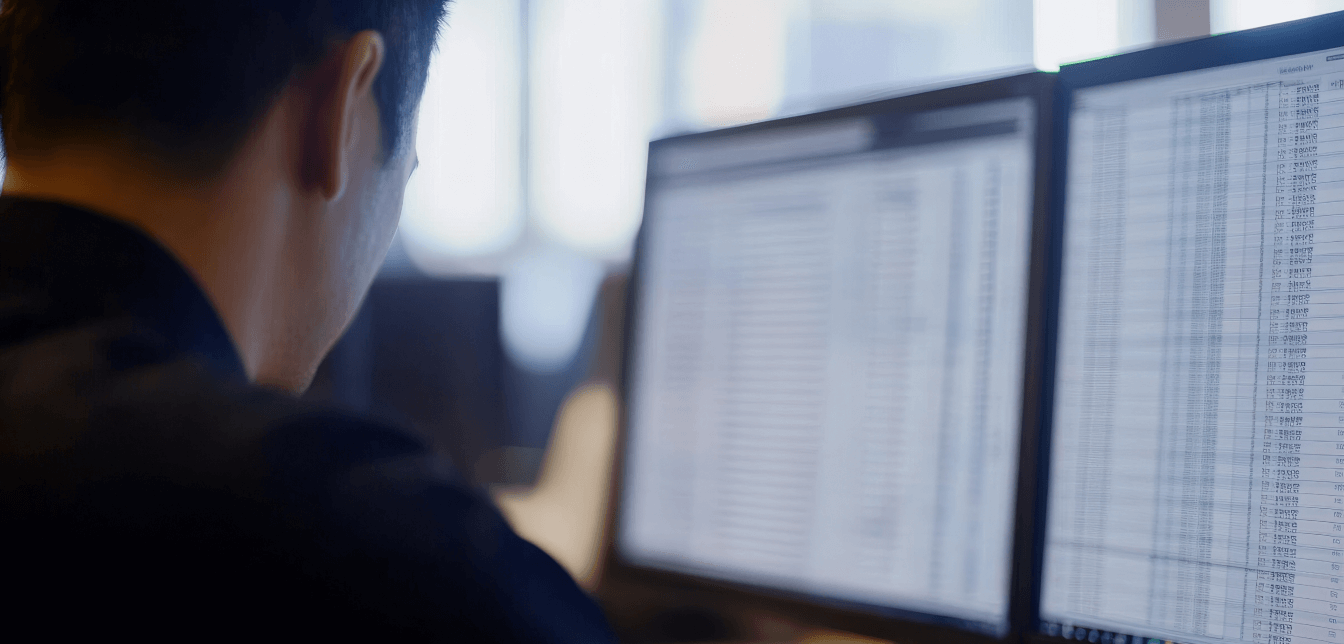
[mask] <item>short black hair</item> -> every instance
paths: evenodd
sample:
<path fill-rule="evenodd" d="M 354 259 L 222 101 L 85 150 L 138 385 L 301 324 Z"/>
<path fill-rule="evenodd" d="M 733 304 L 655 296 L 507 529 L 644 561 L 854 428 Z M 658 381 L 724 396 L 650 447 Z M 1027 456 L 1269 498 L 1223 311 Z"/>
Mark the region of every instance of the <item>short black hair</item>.
<path fill-rule="evenodd" d="M 448 0 L 0 0 L 0 126 L 9 155 L 15 157 L 57 138 L 107 131 L 126 137 L 186 171 L 217 171 L 234 153 L 249 129 L 295 73 L 318 62 L 331 44 L 368 28 L 383 33 L 386 56 L 373 88 L 380 115 L 384 158 L 401 150 L 425 84 L 428 67 Z"/>

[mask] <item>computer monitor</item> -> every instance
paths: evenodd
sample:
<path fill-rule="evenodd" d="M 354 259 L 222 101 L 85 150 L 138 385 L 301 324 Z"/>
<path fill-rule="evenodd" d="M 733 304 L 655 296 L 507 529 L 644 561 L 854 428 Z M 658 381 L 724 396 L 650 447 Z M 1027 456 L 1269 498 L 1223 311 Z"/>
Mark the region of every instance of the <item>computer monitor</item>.
<path fill-rule="evenodd" d="M 1060 114 L 1067 110 L 1067 158 L 1062 197 L 1062 244 L 1048 488 L 1038 630 L 1046 636 L 1118 644 L 1158 640 L 1195 643 L 1285 644 L 1344 640 L 1344 330 L 1344 15 L 1337 15 L 1222 36 L 1066 67 L 1059 73 Z"/>
<path fill-rule="evenodd" d="M 870 624 L 936 624 L 950 632 L 974 632 L 992 638 L 1008 634 L 1025 378 L 1028 367 L 1030 257 L 1044 211 L 1041 185 L 1049 75 L 1028 74 L 778 121 L 657 141 L 650 148 L 646 212 L 631 287 L 624 421 L 613 565 L 623 570 L 689 581 L 850 616 L 878 616 Z"/>

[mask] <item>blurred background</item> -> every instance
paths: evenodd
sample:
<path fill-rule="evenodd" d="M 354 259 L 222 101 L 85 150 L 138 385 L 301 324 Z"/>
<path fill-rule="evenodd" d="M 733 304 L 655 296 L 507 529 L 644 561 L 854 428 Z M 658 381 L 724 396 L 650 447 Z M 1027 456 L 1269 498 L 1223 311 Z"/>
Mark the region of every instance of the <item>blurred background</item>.
<path fill-rule="evenodd" d="M 421 164 L 408 186 L 401 225 L 385 265 L 360 315 L 321 371 L 309 396 L 385 416 L 420 429 L 478 485 L 488 486 L 520 532 L 548 550 L 590 588 L 596 581 L 616 427 L 624 284 L 642 214 L 647 142 L 661 137 L 784 116 L 1030 69 L 1057 70 L 1060 65 L 1181 39 L 1256 27 L 1344 9 L 1344 0 L 513 0 L 455 0 L 428 77 L 417 142 Z"/>
<path fill-rule="evenodd" d="M 1342 0 L 732 0 L 455 0 L 449 25 L 431 67 L 417 142 L 421 165 L 408 188 L 400 231 L 384 275 L 500 280 L 498 321 L 506 357 L 531 373 L 564 370 L 583 341 L 601 279 L 627 265 L 641 217 L 646 146 L 649 139 L 815 110 L 926 86 L 1032 68 L 1053 70 L 1065 63 L 1143 47 L 1156 42 L 1243 29 L 1344 9 Z"/>
<path fill-rule="evenodd" d="M 1166 40 L 1242 29 L 1344 9 L 1344 0 L 770 0 L 455 0 L 449 25 L 433 63 L 421 113 L 418 147 L 422 163 L 408 190 L 399 242 L 406 255 L 393 258 L 427 274 L 505 276 L 508 281 L 524 281 L 533 273 L 572 275 L 572 283 L 557 285 L 591 298 L 599 274 L 628 260 L 641 213 L 646 141 L 682 132 L 732 125 L 857 101 L 903 89 L 1034 67 L 1051 71 L 1063 63 L 1097 57 Z M 558 328 L 539 335 L 503 316 L 511 353 L 532 364 L 545 367 L 565 353 Z"/>

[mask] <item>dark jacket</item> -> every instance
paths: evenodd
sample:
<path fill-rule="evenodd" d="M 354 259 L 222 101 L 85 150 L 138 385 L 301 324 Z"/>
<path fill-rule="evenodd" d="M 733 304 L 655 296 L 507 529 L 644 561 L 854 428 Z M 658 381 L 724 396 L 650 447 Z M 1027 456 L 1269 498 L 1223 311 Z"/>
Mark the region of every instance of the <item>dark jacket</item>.
<path fill-rule="evenodd" d="M 0 543 L 4 549 L 0 609 L 9 631 L 37 629 L 47 640 L 77 633 L 203 639 L 219 636 L 530 642 L 600 642 L 612 639 L 602 613 L 555 561 L 514 533 L 488 499 L 468 487 L 418 440 L 399 430 L 248 385 L 239 359 L 212 305 L 181 266 L 150 238 L 128 226 L 86 211 L 52 203 L 0 197 Z"/>

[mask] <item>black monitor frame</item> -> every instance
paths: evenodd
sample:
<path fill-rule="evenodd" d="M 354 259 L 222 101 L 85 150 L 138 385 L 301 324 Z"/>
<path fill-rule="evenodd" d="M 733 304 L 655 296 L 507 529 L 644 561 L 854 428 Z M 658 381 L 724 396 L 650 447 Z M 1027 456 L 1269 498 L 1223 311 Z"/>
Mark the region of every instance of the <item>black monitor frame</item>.
<path fill-rule="evenodd" d="M 1040 596 L 1043 571 L 1054 399 L 1054 390 L 1067 191 L 1069 125 L 1074 93 L 1080 89 L 1296 55 L 1344 47 L 1344 11 L 1270 26 L 1196 39 L 1061 67 L 1056 85 L 1054 110 L 1053 157 L 1056 161 L 1051 170 L 1050 221 L 1047 280 L 1045 366 L 1038 406 L 1040 410 L 1039 451 L 1030 458 L 1039 465 L 1036 509 L 1031 510 L 1041 520 L 1029 529 L 1034 530 L 1029 576 L 1030 624 L 1025 630 L 1028 642 L 1062 642 L 1077 639 L 1047 635 L 1040 611 Z M 1109 634 L 1097 632 L 1098 640 L 1110 641 Z"/>
<path fill-rule="evenodd" d="M 717 609 L 762 610 L 809 624 L 902 641 L 968 643 L 1018 641 L 1034 615 L 1029 595 L 1035 542 L 1020 536 L 1033 534 L 1039 502 L 1036 460 L 1040 452 L 1036 430 L 1041 424 L 1041 385 L 1044 371 L 1047 289 L 1046 256 L 1053 243 L 1047 199 L 1050 194 L 1053 74 L 1033 72 L 804 115 L 654 141 L 650 146 L 650 159 L 665 145 L 708 140 L 853 117 L 920 112 L 1022 97 L 1033 99 L 1036 105 L 1027 309 L 1018 469 L 1009 594 L 1008 630 L 1003 633 L 986 633 L 984 625 L 962 619 L 896 609 L 886 609 L 638 566 L 622 558 L 618 546 L 628 420 L 628 406 L 621 406 L 598 596 L 616 613 L 623 599 L 638 597 L 668 600 L 668 607 L 694 605 Z M 640 341 L 635 315 L 640 302 L 647 227 L 642 226 L 637 239 L 626 303 L 620 392 L 622 401 L 628 400 L 631 349 Z M 658 176 L 649 171 L 644 210 L 648 217 L 650 196 L 658 191 Z"/>

